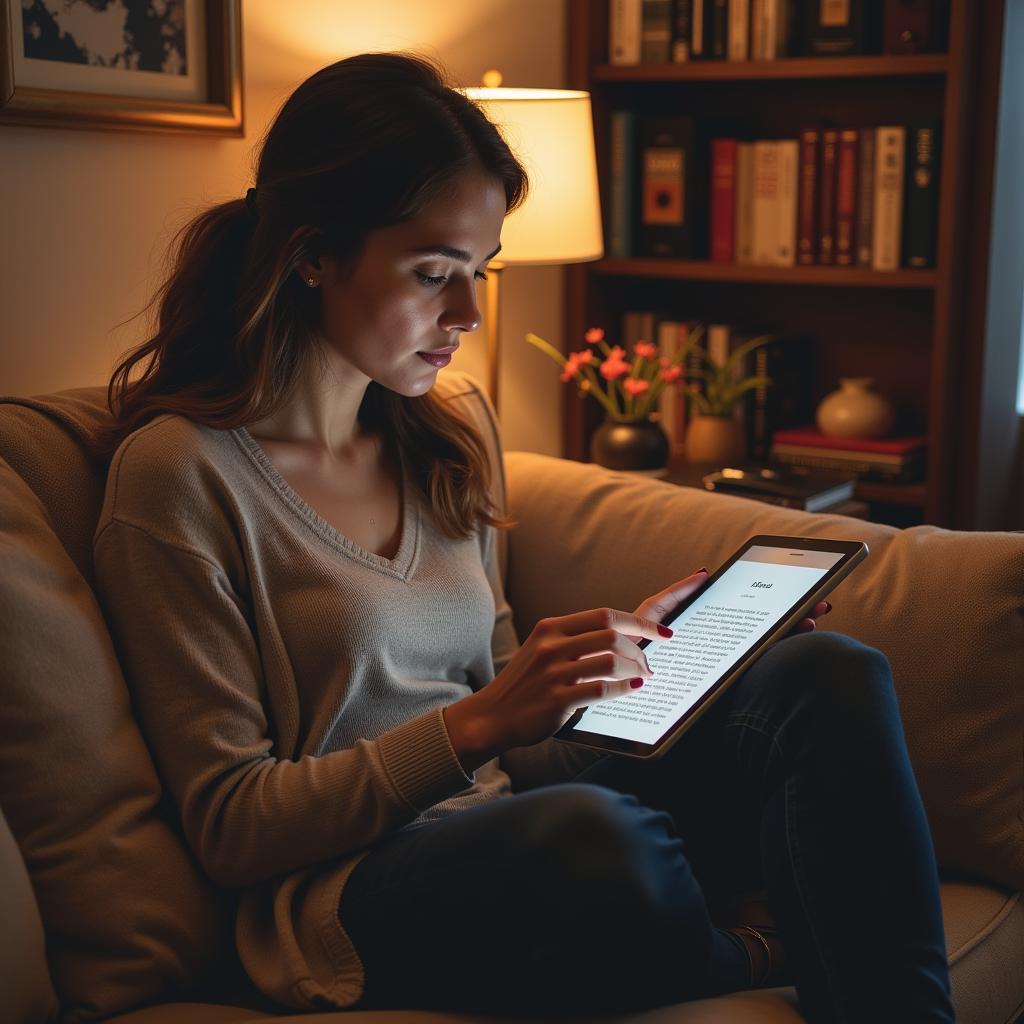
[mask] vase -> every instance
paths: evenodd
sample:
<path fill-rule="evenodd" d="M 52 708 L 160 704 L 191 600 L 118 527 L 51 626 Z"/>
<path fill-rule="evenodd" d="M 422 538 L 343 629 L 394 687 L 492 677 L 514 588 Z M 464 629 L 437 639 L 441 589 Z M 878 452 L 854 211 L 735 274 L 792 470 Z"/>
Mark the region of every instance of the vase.
<path fill-rule="evenodd" d="M 609 418 L 604 421 L 594 434 L 591 441 L 591 459 L 600 465 L 613 470 L 656 470 L 666 466 L 669 455 L 669 444 L 667 436 L 660 424 L 651 419 L 618 420 Z"/>
<path fill-rule="evenodd" d="M 687 429 L 685 441 L 686 457 L 689 462 L 715 464 L 719 466 L 736 465 L 745 461 L 746 447 L 742 424 L 731 415 L 723 416 L 710 416 L 695 413 Z"/>
<path fill-rule="evenodd" d="M 834 437 L 870 439 L 883 437 L 890 431 L 895 418 L 894 411 L 888 399 L 870 390 L 873 378 L 840 378 L 840 389 L 826 396 L 818 406 L 816 414 L 817 425 L 823 434 Z"/>

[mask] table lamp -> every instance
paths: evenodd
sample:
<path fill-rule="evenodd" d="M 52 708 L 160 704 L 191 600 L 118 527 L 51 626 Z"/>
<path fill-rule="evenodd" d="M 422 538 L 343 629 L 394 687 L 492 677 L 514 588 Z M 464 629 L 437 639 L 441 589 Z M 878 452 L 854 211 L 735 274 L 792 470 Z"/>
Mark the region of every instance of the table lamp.
<path fill-rule="evenodd" d="M 541 265 L 570 263 L 599 259 L 603 254 L 602 229 L 590 97 L 586 91 L 502 88 L 500 71 L 487 71 L 483 77 L 484 86 L 464 89 L 466 95 L 480 104 L 528 172 L 530 182 L 529 195 L 522 206 L 507 217 L 503 225 L 501 259 L 488 263 L 486 289 L 487 378 L 488 393 L 497 410 L 499 402 L 499 311 L 501 271 L 507 266 L 517 264 Z"/>

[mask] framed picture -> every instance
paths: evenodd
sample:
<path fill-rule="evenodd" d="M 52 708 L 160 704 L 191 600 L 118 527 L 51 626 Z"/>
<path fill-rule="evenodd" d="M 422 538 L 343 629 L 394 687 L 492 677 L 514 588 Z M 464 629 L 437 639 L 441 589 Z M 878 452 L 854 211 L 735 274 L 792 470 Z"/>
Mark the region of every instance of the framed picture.
<path fill-rule="evenodd" d="M 244 135 L 240 0 L 0 0 L 0 124 L 107 130 L 234 136 Z"/>

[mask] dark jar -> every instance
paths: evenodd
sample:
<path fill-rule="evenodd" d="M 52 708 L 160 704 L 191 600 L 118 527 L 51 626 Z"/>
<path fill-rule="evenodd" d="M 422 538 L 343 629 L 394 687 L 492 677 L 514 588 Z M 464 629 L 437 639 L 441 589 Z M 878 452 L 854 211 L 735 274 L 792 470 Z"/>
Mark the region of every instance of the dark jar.
<path fill-rule="evenodd" d="M 606 419 L 592 436 L 591 445 L 591 459 L 600 465 L 613 470 L 645 470 L 660 469 L 667 465 L 669 454 L 669 442 L 665 432 L 659 423 L 651 419 L 625 420 Z"/>

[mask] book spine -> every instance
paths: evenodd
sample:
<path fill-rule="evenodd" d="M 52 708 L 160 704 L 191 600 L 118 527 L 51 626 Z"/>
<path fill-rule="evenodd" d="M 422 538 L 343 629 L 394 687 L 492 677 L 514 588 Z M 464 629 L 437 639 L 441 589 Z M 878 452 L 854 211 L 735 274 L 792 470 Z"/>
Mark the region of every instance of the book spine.
<path fill-rule="evenodd" d="M 640 63 L 641 51 L 641 0 L 609 0 L 609 47 L 610 63 L 614 65 L 632 65 Z"/>
<path fill-rule="evenodd" d="M 704 59 L 705 53 L 704 47 L 705 35 L 705 6 L 711 0 L 692 0 L 691 37 L 691 59 L 696 60 Z"/>
<path fill-rule="evenodd" d="M 825 128 L 822 133 L 822 148 L 819 181 L 819 235 L 818 258 L 819 264 L 832 265 L 835 260 L 835 232 L 838 132 L 834 129 Z"/>
<path fill-rule="evenodd" d="M 749 405 L 750 413 L 747 423 L 748 450 L 752 460 L 767 461 L 770 456 L 773 436 L 779 430 L 793 427 L 807 421 L 813 414 L 811 375 L 813 366 L 808 339 L 781 334 L 755 349 L 748 370 L 750 375 L 771 380 L 771 385 L 760 385 L 752 390 Z"/>
<path fill-rule="evenodd" d="M 749 35 L 750 19 L 750 0 L 729 0 L 728 60 L 733 61 L 747 61 L 750 57 L 750 39 Z"/>
<path fill-rule="evenodd" d="M 670 116 L 649 116 L 641 119 L 641 167 L 640 254 L 645 256 L 685 258 L 689 256 L 692 239 L 690 228 L 690 207 L 688 189 L 692 159 L 692 122 L 688 117 Z"/>
<path fill-rule="evenodd" d="M 779 18 L 780 14 L 779 7 L 782 0 L 764 0 L 762 11 L 762 34 L 763 57 L 767 60 L 773 60 L 781 56 L 778 52 Z"/>
<path fill-rule="evenodd" d="M 803 51 L 807 56 L 829 56 L 863 54 L 875 48 L 869 45 L 876 32 L 871 32 L 878 20 L 877 8 L 879 0 L 809 0 L 804 6 Z"/>
<path fill-rule="evenodd" d="M 900 265 L 906 130 L 902 127 L 885 126 L 876 129 L 876 155 L 872 269 L 883 271 L 896 270 Z"/>
<path fill-rule="evenodd" d="M 610 206 L 609 227 L 609 256 L 613 258 L 629 258 L 633 252 L 632 230 L 634 217 L 632 207 L 634 193 L 634 129 L 635 115 L 632 110 L 611 111 L 609 130 L 610 149 L 609 158 L 609 202 Z"/>
<path fill-rule="evenodd" d="M 817 261 L 818 237 L 817 206 L 818 170 L 820 143 L 820 135 L 818 129 L 808 128 L 800 132 L 800 168 L 798 213 L 798 263 L 802 265 L 814 265 Z"/>
<path fill-rule="evenodd" d="M 673 63 L 685 63 L 691 60 L 693 0 L 674 0 L 673 17 L 673 32 L 671 58 Z"/>
<path fill-rule="evenodd" d="M 778 232 L 774 265 L 790 267 L 796 264 L 796 240 L 799 150 L 799 143 L 795 140 L 783 140 L 776 143 L 778 153 L 779 189 L 777 224 Z"/>
<path fill-rule="evenodd" d="M 755 187 L 753 217 L 753 263 L 760 265 L 774 265 L 778 237 L 779 189 L 778 147 L 774 141 L 759 141 L 754 143 L 754 181 Z"/>
<path fill-rule="evenodd" d="M 667 63 L 670 58 L 672 30 L 672 0 L 642 0 L 641 19 L 641 52 L 640 63 L 645 64 Z"/>
<path fill-rule="evenodd" d="M 751 0 L 750 30 L 751 42 L 751 59 L 756 60 L 763 60 L 765 51 L 764 36 L 764 7 L 766 0 Z"/>
<path fill-rule="evenodd" d="M 711 59 L 722 60 L 726 59 L 728 51 L 728 14 L 729 0 L 712 0 L 709 55 Z"/>
<path fill-rule="evenodd" d="M 857 214 L 857 235 L 856 239 L 857 265 L 861 267 L 872 267 L 873 246 L 874 179 L 875 171 L 875 128 L 865 128 L 860 130 Z"/>
<path fill-rule="evenodd" d="M 836 215 L 835 260 L 837 265 L 846 266 L 853 266 L 855 253 L 854 248 L 857 191 L 856 184 L 858 132 L 854 128 L 840 131 L 839 139 L 836 198 Z"/>
<path fill-rule="evenodd" d="M 820 454 L 786 452 L 773 445 L 771 453 L 772 460 L 788 465 L 804 466 L 808 468 L 828 471 L 853 473 L 866 479 L 905 483 L 914 482 L 923 478 L 924 472 L 924 461 L 920 460 L 904 466 L 881 466 L 869 461 L 853 459 L 845 459 Z"/>
<path fill-rule="evenodd" d="M 735 261 L 735 228 L 737 161 L 737 139 L 714 139 L 712 143 L 711 222 L 710 252 L 712 261 L 730 263 Z"/>
<path fill-rule="evenodd" d="M 753 236 L 754 181 L 754 144 L 749 142 L 738 142 L 737 149 L 736 207 L 736 230 L 735 253 L 736 263 L 747 265 L 754 263 Z"/>
<path fill-rule="evenodd" d="M 935 266 L 935 255 L 937 219 L 939 146 L 941 137 L 940 122 L 934 121 L 913 123 L 910 127 L 908 137 L 902 265 L 911 268 L 928 268 Z"/>

